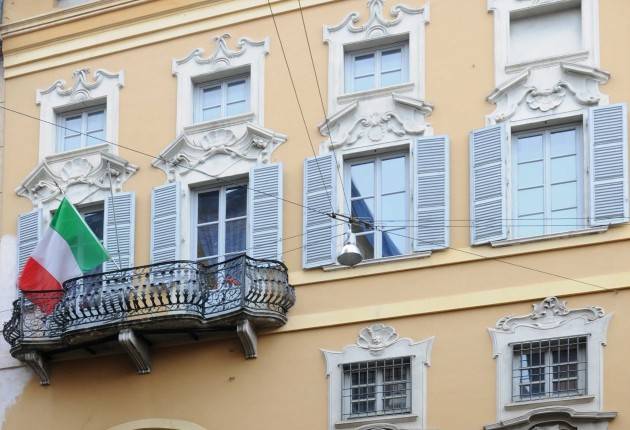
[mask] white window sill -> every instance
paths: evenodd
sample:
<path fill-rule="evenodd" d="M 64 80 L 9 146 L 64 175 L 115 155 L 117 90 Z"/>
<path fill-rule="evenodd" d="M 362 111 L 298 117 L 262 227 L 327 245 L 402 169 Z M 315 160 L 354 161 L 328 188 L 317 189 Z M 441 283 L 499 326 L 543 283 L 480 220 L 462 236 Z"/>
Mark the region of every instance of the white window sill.
<path fill-rule="evenodd" d="M 194 133 L 198 131 L 204 131 L 210 129 L 219 128 L 254 121 L 256 115 L 252 112 L 248 112 L 242 114 L 206 121 L 200 122 L 184 127 L 184 132 Z"/>
<path fill-rule="evenodd" d="M 71 158 L 75 158 L 81 155 L 87 155 L 95 153 L 106 152 L 113 152 L 110 149 L 111 144 L 105 143 L 93 145 L 66 151 L 59 151 L 52 154 L 47 155 L 46 158 L 47 161 L 55 161 L 61 159 Z"/>
<path fill-rule="evenodd" d="M 569 62 L 582 60 L 588 58 L 589 51 L 585 50 L 566 54 L 555 55 L 557 56 L 535 58 L 530 60 L 506 65 L 505 68 L 506 73 L 510 73 L 523 70 L 524 69 L 533 66 L 539 66 L 546 65 L 563 61 L 569 61 Z"/>
<path fill-rule="evenodd" d="M 584 395 L 586 396 L 581 396 L 557 398 L 549 398 L 543 399 L 509 403 L 505 405 L 505 410 L 531 409 L 539 407 L 562 405 L 583 404 L 592 402 L 596 397 L 592 395 Z"/>
<path fill-rule="evenodd" d="M 607 225 L 572 231 L 537 236 L 495 241 L 490 242 L 492 247 L 502 247 L 520 244 L 563 238 L 567 238 L 584 235 L 602 233 L 607 231 L 609 226 Z"/>
<path fill-rule="evenodd" d="M 337 102 L 340 104 L 345 104 L 361 99 L 366 99 L 380 96 L 385 95 L 389 95 L 394 92 L 401 92 L 413 90 L 415 84 L 412 82 L 405 83 L 379 88 L 363 91 L 350 93 L 342 95 L 337 97 Z"/>
<path fill-rule="evenodd" d="M 335 423 L 335 428 L 338 429 L 357 428 L 367 424 L 371 424 L 387 422 L 388 424 L 397 423 L 414 422 L 418 420 L 418 415 L 410 414 L 405 415 L 382 415 L 370 417 L 360 418 L 342 421 Z"/>
<path fill-rule="evenodd" d="M 354 268 L 358 267 L 369 266 L 391 262 L 413 260 L 417 259 L 426 258 L 431 255 L 431 251 L 424 251 L 420 252 L 416 252 L 412 254 L 389 257 L 386 257 L 366 260 L 354 266 Z M 352 267 L 345 266 L 338 264 L 333 264 L 331 265 L 323 266 L 322 270 L 326 272 L 333 271 L 351 269 Z"/>

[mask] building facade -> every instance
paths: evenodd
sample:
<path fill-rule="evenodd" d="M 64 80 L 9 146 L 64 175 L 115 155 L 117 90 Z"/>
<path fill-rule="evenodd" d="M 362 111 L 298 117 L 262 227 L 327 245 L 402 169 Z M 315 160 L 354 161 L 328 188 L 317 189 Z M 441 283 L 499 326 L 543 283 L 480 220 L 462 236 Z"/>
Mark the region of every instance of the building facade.
<path fill-rule="evenodd" d="M 628 343 L 630 294 L 626 252 L 630 251 L 627 108 L 630 99 L 629 6 L 625 0 L 301 0 L 47 0 L 34 2 L 3 2 L 2 40 L 5 83 L 1 220 L 0 319 L 5 322 L 0 357 L 0 428 L 101 430 L 258 428 L 353 429 L 621 430 L 630 427 Z M 111 255 L 111 260 L 59 290 L 18 295 L 16 279 L 63 196 L 72 201 Z M 336 257 L 352 231 L 364 260 L 352 268 L 337 264 Z"/>

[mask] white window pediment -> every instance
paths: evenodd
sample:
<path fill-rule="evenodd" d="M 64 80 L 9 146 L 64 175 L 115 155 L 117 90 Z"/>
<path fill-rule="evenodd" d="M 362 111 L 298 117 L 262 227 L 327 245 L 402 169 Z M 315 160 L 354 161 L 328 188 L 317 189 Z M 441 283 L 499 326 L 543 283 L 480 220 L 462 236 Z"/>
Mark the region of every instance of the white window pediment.
<path fill-rule="evenodd" d="M 496 360 L 497 377 L 496 381 L 497 393 L 497 420 L 500 424 L 485 427 L 489 429 L 500 429 L 504 423 L 522 421 L 529 424 L 522 429 L 529 429 L 532 424 L 530 419 L 532 415 L 545 410 L 563 410 L 570 415 L 592 413 L 594 417 L 602 413 L 603 373 L 603 348 L 606 344 L 608 324 L 613 314 L 605 314 L 602 308 L 592 306 L 587 308 L 571 309 L 562 301 L 555 297 L 550 297 L 534 305 L 531 314 L 516 316 L 507 316 L 497 321 L 495 327 L 489 329 L 493 347 L 493 356 Z M 522 382 L 517 375 L 513 378 L 515 361 L 513 347 L 529 343 L 543 344 L 546 340 L 586 338 L 585 355 L 586 363 L 576 365 L 577 378 L 584 378 L 585 390 L 574 395 L 570 392 L 550 397 L 541 396 L 524 398 L 514 397 L 515 389 L 513 384 Z M 545 392 L 551 389 L 548 384 Z M 534 378 L 533 372 L 528 378 Z"/>
<path fill-rule="evenodd" d="M 29 198 L 35 208 L 42 208 L 47 217 L 55 209 L 64 195 L 77 205 L 103 201 L 110 196 L 112 188 L 115 193 L 122 191 L 122 184 L 137 171 L 138 167 L 116 155 L 106 152 L 107 145 L 99 145 L 74 151 L 48 156 L 24 179 L 16 191 L 19 196 Z"/>
<path fill-rule="evenodd" d="M 206 57 L 202 48 L 195 49 L 187 56 L 181 59 L 173 59 L 172 72 L 177 79 L 177 111 L 176 132 L 179 134 L 194 123 L 195 97 L 195 86 L 200 83 L 228 77 L 241 75 L 245 72 L 249 77 L 249 111 L 236 117 L 229 117 L 216 121 L 208 121 L 218 127 L 227 123 L 252 122 L 260 125 L 264 124 L 263 108 L 264 82 L 264 64 L 265 58 L 269 51 L 269 37 L 257 42 L 243 36 L 238 40 L 236 49 L 228 48 L 227 40 L 231 37 L 228 33 L 215 37 L 216 47 L 213 53 Z"/>
<path fill-rule="evenodd" d="M 366 100 L 375 107 L 379 105 L 379 98 L 390 97 L 392 93 L 396 92 L 421 101 L 424 96 L 424 67 L 425 63 L 424 50 L 424 26 L 429 20 L 428 6 L 417 9 L 398 4 L 392 8 L 388 17 L 384 11 L 383 0 L 368 0 L 369 16 L 364 24 L 359 24 L 361 14 L 357 12 L 350 13 L 338 25 L 324 26 L 323 39 L 329 45 L 328 98 L 328 108 L 329 116 L 333 116 L 346 105 L 358 99 Z M 352 92 L 346 85 L 347 70 L 350 66 L 347 62 L 347 53 L 388 45 L 403 46 L 402 56 L 404 60 L 402 71 L 403 78 L 397 84 L 379 87 L 366 91 Z"/>
<path fill-rule="evenodd" d="M 104 105 L 106 110 L 105 131 L 104 140 L 116 144 L 118 139 L 119 109 L 119 91 L 124 85 L 124 72 L 113 73 L 100 69 L 95 71 L 91 80 L 89 74 L 89 68 L 77 69 L 73 74 L 73 84 L 69 87 L 65 80 L 58 80 L 45 90 L 37 90 L 36 97 L 36 102 L 40 107 L 40 133 L 39 156 L 41 162 L 45 157 L 57 153 L 57 140 L 59 133 L 58 128 L 50 125 L 58 122 L 58 115 L 62 112 L 78 109 L 82 109 L 98 105 Z M 117 153 L 117 148 L 114 144 L 104 147 L 108 152 Z"/>
<path fill-rule="evenodd" d="M 355 344 L 346 346 L 341 352 L 322 350 L 326 363 L 326 373 L 329 385 L 329 430 L 340 428 L 363 430 L 372 430 L 421 429 L 426 427 L 426 412 L 425 408 L 426 390 L 426 369 L 430 364 L 430 360 L 433 337 L 417 342 L 407 338 L 400 338 L 394 328 L 383 324 L 374 324 L 361 330 Z M 410 380 L 405 383 L 411 385 L 411 396 L 410 413 L 389 415 L 385 413 L 377 416 L 368 416 L 342 420 L 344 396 L 342 396 L 343 373 L 344 365 L 372 361 L 393 359 L 410 357 Z"/>

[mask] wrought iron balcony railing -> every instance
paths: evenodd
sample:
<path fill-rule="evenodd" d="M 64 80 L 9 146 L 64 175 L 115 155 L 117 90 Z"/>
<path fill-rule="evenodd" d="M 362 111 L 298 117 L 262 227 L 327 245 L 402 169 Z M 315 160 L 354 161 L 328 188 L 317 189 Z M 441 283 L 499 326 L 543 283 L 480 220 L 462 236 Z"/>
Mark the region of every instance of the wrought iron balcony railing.
<path fill-rule="evenodd" d="M 11 355 L 28 363 L 40 376 L 42 383 L 48 383 L 47 359 L 56 355 L 85 350 L 92 354 L 116 343 L 129 352 L 140 373 L 150 372 L 148 346 L 167 337 L 171 339 L 183 335 L 197 339 L 211 332 L 236 330 L 248 359 L 256 356 L 256 329 L 282 326 L 286 321 L 287 313 L 295 301 L 294 289 L 289 285 L 286 267 L 280 261 L 256 260 L 246 256 L 240 256 L 211 266 L 191 261 L 175 261 L 88 275 L 67 281 L 61 291 L 45 291 L 24 293 L 15 301 L 12 318 L 5 325 L 3 331 L 4 338 L 11 346 Z"/>

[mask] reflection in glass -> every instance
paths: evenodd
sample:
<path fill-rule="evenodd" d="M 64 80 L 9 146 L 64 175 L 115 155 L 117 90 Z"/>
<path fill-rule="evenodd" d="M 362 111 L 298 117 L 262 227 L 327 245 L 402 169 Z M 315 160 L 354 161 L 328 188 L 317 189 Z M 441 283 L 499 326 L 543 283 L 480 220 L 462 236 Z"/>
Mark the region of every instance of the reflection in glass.
<path fill-rule="evenodd" d="M 198 194 L 198 223 L 200 224 L 210 222 L 214 222 L 218 221 L 219 201 L 219 191 L 218 190 L 214 191 L 206 192 Z"/>

